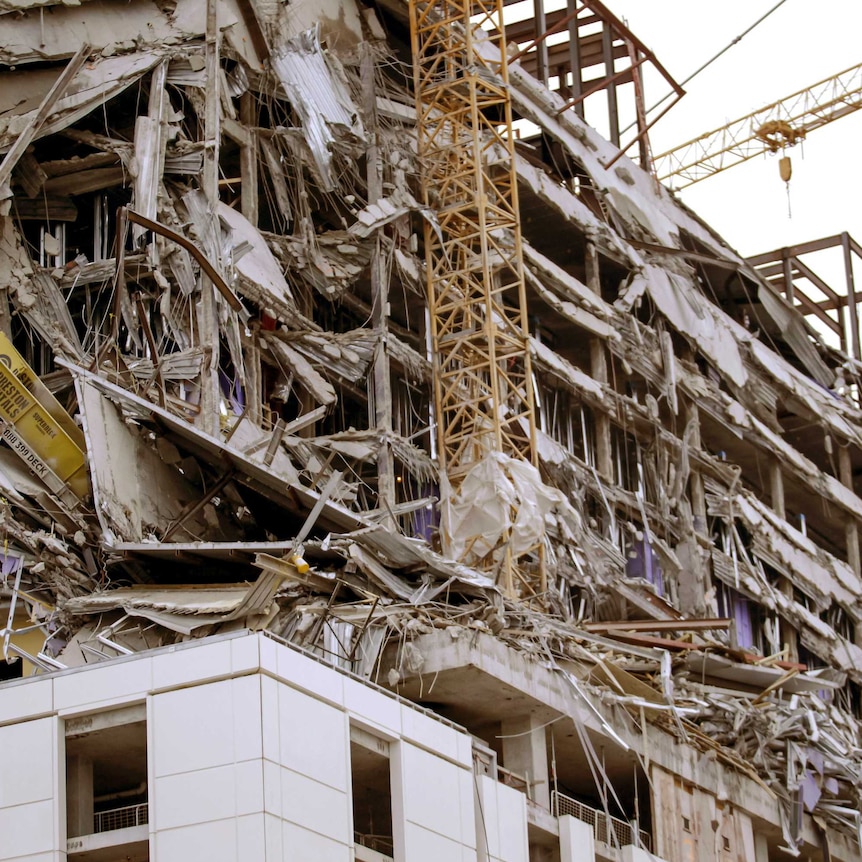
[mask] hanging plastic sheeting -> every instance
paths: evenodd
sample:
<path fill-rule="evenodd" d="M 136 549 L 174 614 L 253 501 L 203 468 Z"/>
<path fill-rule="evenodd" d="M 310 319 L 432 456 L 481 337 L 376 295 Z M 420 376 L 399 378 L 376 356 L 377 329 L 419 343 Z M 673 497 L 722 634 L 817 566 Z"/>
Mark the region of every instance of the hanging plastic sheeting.
<path fill-rule="evenodd" d="M 326 55 L 320 45 L 318 31 L 315 27 L 273 49 L 271 59 L 273 68 L 289 99 L 300 118 L 305 139 L 311 151 L 325 189 L 332 192 L 336 185 L 332 170 L 332 150 L 337 141 L 341 152 L 346 144 L 363 142 L 365 134 L 359 116 L 358 109 L 352 101 L 344 74 L 337 60 Z"/>
<path fill-rule="evenodd" d="M 443 494 L 441 536 L 446 554 L 467 565 L 473 565 L 493 551 L 502 556 L 508 546 L 515 558 L 521 557 L 542 542 L 546 529 L 546 517 L 556 513 L 577 525 L 579 517 L 563 493 L 544 484 L 538 470 L 528 462 L 517 460 L 500 453 L 489 453 L 469 471 L 456 495 Z"/>

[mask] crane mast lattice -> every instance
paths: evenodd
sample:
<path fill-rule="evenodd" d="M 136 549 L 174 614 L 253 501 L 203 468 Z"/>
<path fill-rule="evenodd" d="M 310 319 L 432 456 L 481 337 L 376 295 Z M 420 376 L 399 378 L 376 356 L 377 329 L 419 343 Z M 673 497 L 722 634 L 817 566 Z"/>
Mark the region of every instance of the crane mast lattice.
<path fill-rule="evenodd" d="M 424 203 L 437 214 L 438 226 L 425 225 L 426 273 L 432 340 L 438 448 L 441 472 L 455 495 L 469 469 L 493 452 L 536 464 L 536 432 L 522 252 L 502 0 L 410 0 L 410 15 L 417 112 L 418 149 Z M 541 601 L 546 588 L 541 546 L 521 559 L 515 559 L 504 535 L 502 555 L 488 555 L 480 565 L 498 570 L 498 581 L 510 597 Z"/>

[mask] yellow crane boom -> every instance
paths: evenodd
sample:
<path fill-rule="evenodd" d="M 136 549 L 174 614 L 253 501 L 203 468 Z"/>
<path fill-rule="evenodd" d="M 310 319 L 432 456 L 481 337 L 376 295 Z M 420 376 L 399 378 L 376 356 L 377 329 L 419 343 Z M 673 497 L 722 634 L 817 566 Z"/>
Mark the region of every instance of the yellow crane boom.
<path fill-rule="evenodd" d="M 835 75 L 680 145 L 655 157 L 656 177 L 676 190 L 680 190 L 766 152 L 776 152 L 795 145 L 806 137 L 810 132 L 859 109 L 862 105 L 862 62 Z"/>

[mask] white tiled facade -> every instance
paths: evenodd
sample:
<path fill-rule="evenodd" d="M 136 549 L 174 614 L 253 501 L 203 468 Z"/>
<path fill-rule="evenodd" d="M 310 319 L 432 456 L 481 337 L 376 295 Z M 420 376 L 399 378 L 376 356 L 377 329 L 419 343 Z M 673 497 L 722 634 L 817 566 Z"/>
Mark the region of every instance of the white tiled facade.
<path fill-rule="evenodd" d="M 52 862 L 84 856 L 66 838 L 64 724 L 66 720 L 142 703 L 146 704 L 149 825 L 145 828 L 152 862 L 253 862 L 257 860 L 350 860 L 354 858 L 350 758 L 350 724 L 389 742 L 395 862 L 464 862 L 487 859 L 502 862 L 528 862 L 527 801 L 521 793 L 485 775 L 474 776 L 471 737 L 453 725 L 262 634 L 240 634 L 157 651 L 0 687 L 0 862 Z"/>

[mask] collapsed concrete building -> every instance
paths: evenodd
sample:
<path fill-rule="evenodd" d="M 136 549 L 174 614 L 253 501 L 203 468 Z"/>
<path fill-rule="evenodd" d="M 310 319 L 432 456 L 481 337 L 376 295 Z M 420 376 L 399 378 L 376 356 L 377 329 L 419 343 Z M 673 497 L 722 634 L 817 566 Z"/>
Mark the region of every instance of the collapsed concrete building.
<path fill-rule="evenodd" d="M 546 11 L 540 2 L 508 30 L 508 65 L 492 55 L 496 30 L 450 3 L 413 4 L 413 15 L 449 29 L 413 72 L 421 41 L 406 3 L 94 0 L 78 5 L 39 0 L 0 0 L 0 390 L 5 684 L 0 689 L 0 763 L 25 768 L 17 735 L 45 720 L 55 776 L 45 849 L 0 837 L 0 859 L 113 859 L 118 846 L 79 839 L 130 825 L 104 813 L 157 804 L 142 728 L 161 714 L 138 706 L 193 682 L 143 682 L 111 701 L 112 681 L 142 665 L 183 667 L 181 656 L 225 655 L 227 664 L 188 680 L 232 679 L 231 650 L 255 644 L 246 672 L 265 673 L 264 645 L 307 663 L 286 679 L 326 700 L 306 677 L 316 655 L 375 702 L 390 688 L 405 710 L 465 738 L 473 751 L 450 756 L 475 777 L 458 816 L 476 818 L 471 837 L 425 852 L 398 823 L 405 783 L 391 772 L 391 813 L 366 823 L 355 805 L 340 859 L 553 859 L 775 860 L 786 854 L 824 861 L 860 859 L 862 627 L 859 536 L 862 429 L 855 295 L 832 303 L 846 319 L 839 350 L 812 327 L 790 281 L 757 270 L 620 149 L 622 99 L 630 99 L 643 165 L 650 163 L 639 68 L 659 61 L 596 0 Z M 472 149 L 438 132 L 460 112 L 416 93 L 439 71 L 479 128 Z M 368 763 L 411 735 L 399 730 L 367 742 L 377 720 L 346 701 L 355 763 Z M 524 841 L 490 838 L 489 780 L 519 799 Z M 139 768 L 93 789 L 93 751 L 101 742 Z M 28 828 L 22 800 L 0 785 L 0 836 Z M 433 291 L 459 271 L 492 294 L 491 304 Z M 122 858 L 187 859 L 190 845 L 139 842 Z M 584 119 L 595 98 L 607 106 L 608 140 Z M 286 844 L 258 858 L 312 858 Z M 499 378 L 511 388 L 501 396 L 470 388 Z M 573 822 L 589 824 L 588 841 L 573 840 Z M 84 815 L 74 782 L 90 782 Z"/>

